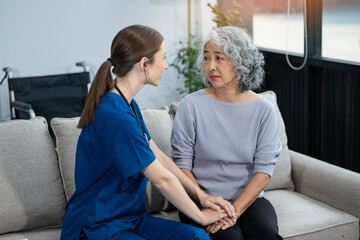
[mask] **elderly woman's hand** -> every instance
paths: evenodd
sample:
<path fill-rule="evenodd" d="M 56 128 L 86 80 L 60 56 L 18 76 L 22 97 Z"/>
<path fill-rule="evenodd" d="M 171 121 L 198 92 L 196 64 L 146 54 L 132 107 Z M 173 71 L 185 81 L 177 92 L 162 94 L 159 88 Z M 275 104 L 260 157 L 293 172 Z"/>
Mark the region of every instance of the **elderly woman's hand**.
<path fill-rule="evenodd" d="M 228 216 L 229 217 L 231 218 L 236 217 L 236 213 L 234 208 L 231 203 L 225 200 L 222 197 L 218 196 L 214 196 L 206 195 L 200 199 L 200 203 L 203 208 L 210 208 L 216 211 L 220 209 L 220 208 L 224 209 Z"/>
<path fill-rule="evenodd" d="M 220 229 L 224 230 L 236 224 L 238 218 L 236 217 L 230 218 L 226 217 L 210 225 L 206 228 L 206 232 L 208 235 L 213 234 L 220 230 Z"/>

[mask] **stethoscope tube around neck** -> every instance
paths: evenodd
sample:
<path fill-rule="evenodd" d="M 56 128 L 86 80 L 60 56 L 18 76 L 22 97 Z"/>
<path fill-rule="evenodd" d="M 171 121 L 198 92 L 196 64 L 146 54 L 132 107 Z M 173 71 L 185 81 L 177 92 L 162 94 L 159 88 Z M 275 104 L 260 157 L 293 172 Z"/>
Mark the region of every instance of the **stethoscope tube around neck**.
<path fill-rule="evenodd" d="M 119 94 L 124 100 L 130 109 L 134 114 L 137 120 L 139 126 L 141 130 L 143 135 L 145 138 L 148 144 L 149 142 L 147 136 L 142 127 L 140 121 L 133 105 L 132 101 L 131 100 L 130 104 L 124 95 L 119 88 L 116 85 L 114 86 L 117 91 Z"/>

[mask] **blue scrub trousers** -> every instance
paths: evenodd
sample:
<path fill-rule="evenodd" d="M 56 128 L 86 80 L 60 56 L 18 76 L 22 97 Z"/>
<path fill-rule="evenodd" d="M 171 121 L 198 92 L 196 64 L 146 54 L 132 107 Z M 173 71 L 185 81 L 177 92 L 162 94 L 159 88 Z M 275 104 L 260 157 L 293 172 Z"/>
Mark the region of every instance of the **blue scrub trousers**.
<path fill-rule="evenodd" d="M 138 225 L 133 229 L 121 231 L 108 238 L 110 240 L 149 240 L 200 240 L 210 240 L 210 238 L 203 229 L 199 228 L 186 224 L 169 220 L 159 218 L 150 216 L 146 214 L 140 221 Z M 81 239 L 87 239 L 82 233 Z"/>

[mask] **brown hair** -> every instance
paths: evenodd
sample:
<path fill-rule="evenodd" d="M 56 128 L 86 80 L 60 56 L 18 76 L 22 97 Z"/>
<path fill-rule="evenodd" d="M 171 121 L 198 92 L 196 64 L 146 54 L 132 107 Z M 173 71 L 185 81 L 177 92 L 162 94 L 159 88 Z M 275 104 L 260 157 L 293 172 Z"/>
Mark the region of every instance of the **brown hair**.
<path fill-rule="evenodd" d="M 142 57 L 147 57 L 150 65 L 152 63 L 154 54 L 160 49 L 163 39 L 162 35 L 154 29 L 146 26 L 138 25 L 132 25 L 121 30 L 115 37 L 112 42 L 111 49 L 111 58 L 115 65 L 112 71 L 117 77 L 124 77 Z M 103 96 L 114 87 L 115 82 L 110 71 L 112 64 L 110 61 L 106 60 L 100 67 L 95 76 L 88 94 L 85 101 L 85 106 L 78 124 L 77 128 L 84 128 L 92 121 L 96 121 L 94 113 L 95 109 L 98 107 Z"/>

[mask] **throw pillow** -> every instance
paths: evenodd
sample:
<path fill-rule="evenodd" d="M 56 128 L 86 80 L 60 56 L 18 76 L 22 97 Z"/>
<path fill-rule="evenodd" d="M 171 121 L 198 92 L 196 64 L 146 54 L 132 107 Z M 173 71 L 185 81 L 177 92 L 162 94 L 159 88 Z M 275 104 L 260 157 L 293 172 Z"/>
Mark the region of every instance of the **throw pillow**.
<path fill-rule="evenodd" d="M 75 164 L 75 160 L 76 148 L 78 139 L 82 129 L 76 128 L 80 118 L 78 117 L 73 118 L 53 118 L 51 122 L 51 126 L 55 135 L 56 139 L 56 150 L 58 155 L 60 172 L 65 191 L 66 197 L 68 201 L 76 189 L 74 180 Z"/>

